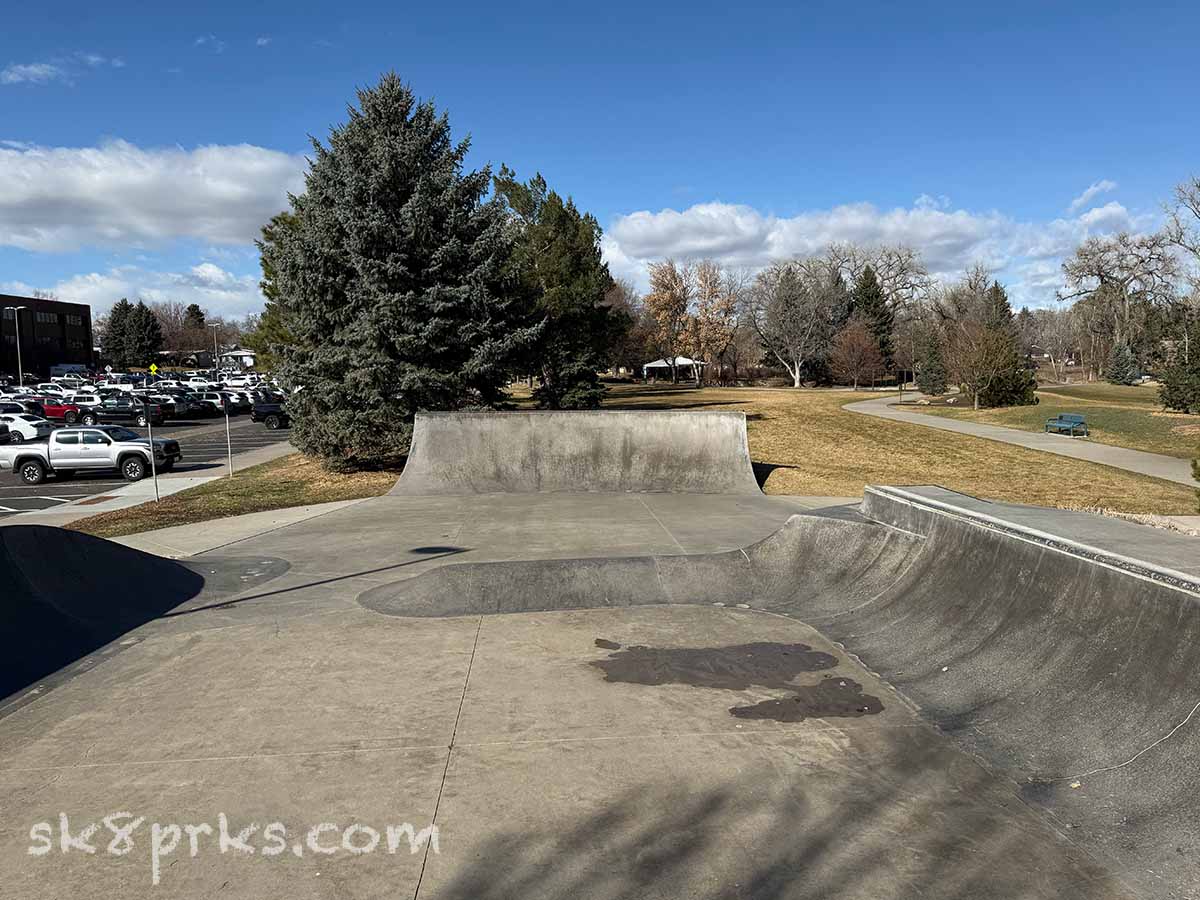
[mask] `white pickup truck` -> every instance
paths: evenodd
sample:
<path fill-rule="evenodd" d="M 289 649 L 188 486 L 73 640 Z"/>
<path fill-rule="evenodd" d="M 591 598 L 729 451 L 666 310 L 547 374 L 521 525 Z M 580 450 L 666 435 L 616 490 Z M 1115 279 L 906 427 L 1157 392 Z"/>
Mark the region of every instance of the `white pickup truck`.
<path fill-rule="evenodd" d="M 64 428 L 53 431 L 47 441 L 0 447 L 0 471 L 9 470 L 16 474 L 24 484 L 37 485 L 50 475 L 68 479 L 77 471 L 118 471 L 127 481 L 137 481 L 151 473 L 151 445 L 149 440 L 126 428 L 110 426 Z M 153 443 L 154 466 L 161 472 L 170 471 L 182 455 L 177 441 L 170 439 L 155 439 Z"/>

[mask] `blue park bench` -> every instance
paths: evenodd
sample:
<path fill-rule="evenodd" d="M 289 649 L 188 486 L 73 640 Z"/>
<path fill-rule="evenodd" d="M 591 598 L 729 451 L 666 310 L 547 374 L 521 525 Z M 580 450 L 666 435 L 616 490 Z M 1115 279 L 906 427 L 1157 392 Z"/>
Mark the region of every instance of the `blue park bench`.
<path fill-rule="evenodd" d="M 1066 433 L 1073 437 L 1078 433 L 1085 436 L 1089 434 L 1085 416 L 1080 414 L 1063 413 L 1046 420 L 1044 431 L 1048 433 Z"/>

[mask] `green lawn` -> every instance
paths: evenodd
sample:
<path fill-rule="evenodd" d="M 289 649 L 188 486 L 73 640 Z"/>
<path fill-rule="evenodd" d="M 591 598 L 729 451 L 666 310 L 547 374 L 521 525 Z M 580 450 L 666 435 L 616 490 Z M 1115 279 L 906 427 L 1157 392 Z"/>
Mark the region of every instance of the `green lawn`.
<path fill-rule="evenodd" d="M 1096 384 L 1079 386 L 1051 387 L 1038 391 L 1040 402 L 1037 406 L 1003 408 L 974 411 L 969 408 L 923 407 L 914 405 L 905 409 L 1029 431 L 1042 431 L 1046 420 L 1061 413 L 1079 413 L 1086 416 L 1090 433 L 1089 439 L 1097 442 L 1187 459 L 1200 457 L 1200 416 L 1165 412 L 1158 405 L 1156 388 Z"/>
<path fill-rule="evenodd" d="M 1074 385 L 1048 385 L 1041 388 L 1039 394 L 1083 400 L 1142 407 L 1160 408 L 1158 395 L 1159 385 L 1122 386 L 1103 383 L 1090 383 Z"/>

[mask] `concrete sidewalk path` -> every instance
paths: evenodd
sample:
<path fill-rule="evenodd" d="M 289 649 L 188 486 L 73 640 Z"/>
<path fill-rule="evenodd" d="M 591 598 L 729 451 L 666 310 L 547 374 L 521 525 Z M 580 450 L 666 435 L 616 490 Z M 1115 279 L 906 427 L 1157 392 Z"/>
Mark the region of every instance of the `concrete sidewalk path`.
<path fill-rule="evenodd" d="M 103 512 L 126 508 L 154 501 L 156 488 L 151 477 L 107 491 L 102 491 L 94 495 L 50 509 L 32 511 L 0 518 L 0 527 L 19 525 L 44 525 L 60 527 Z M 194 471 L 173 472 L 160 475 L 158 479 L 158 492 L 160 497 L 166 497 L 184 490 L 207 483 L 228 475 L 228 470 L 223 463 L 220 468 L 207 469 L 212 474 L 198 474 Z M 290 443 L 284 441 L 233 455 L 234 472 L 297 452 Z"/>
<path fill-rule="evenodd" d="M 1184 459 L 1097 443 L 1085 438 L 1073 438 L 1061 435 L 1025 431 L 904 410 L 896 407 L 896 394 L 849 404 L 843 408 L 856 413 L 967 435 L 1109 466 L 1194 487 L 1200 486 L 1191 474 L 1191 462 Z"/>

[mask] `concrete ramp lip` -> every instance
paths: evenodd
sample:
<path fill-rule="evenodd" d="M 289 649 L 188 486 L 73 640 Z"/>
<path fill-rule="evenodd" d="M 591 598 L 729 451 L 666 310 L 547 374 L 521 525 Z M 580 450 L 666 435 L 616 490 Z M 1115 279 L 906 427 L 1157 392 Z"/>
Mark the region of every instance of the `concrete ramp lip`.
<path fill-rule="evenodd" d="M 392 493 L 400 495 L 441 495 L 491 493 L 623 493 L 658 492 L 761 495 L 749 456 L 745 413 L 734 411 L 599 411 L 476 412 L 417 413 L 407 466 Z"/>

